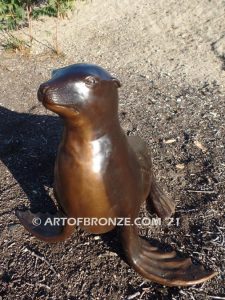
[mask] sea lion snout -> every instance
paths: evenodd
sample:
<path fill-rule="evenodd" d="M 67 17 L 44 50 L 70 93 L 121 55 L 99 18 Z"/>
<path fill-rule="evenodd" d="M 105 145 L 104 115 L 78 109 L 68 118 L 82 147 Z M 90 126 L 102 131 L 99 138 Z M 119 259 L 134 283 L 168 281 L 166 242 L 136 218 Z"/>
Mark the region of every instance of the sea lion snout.
<path fill-rule="evenodd" d="M 47 91 L 49 88 L 49 86 L 44 83 L 45 84 L 41 84 L 38 90 L 37 95 L 39 101 L 42 102 L 44 101 L 44 97 L 47 92 Z"/>
<path fill-rule="evenodd" d="M 37 94 L 38 100 L 45 106 L 50 109 L 54 107 L 54 105 L 62 105 L 70 104 L 68 100 L 72 97 L 66 93 L 65 92 L 64 88 L 64 84 L 54 80 L 50 80 L 40 85 Z M 48 106 L 51 105 L 51 107 Z"/>

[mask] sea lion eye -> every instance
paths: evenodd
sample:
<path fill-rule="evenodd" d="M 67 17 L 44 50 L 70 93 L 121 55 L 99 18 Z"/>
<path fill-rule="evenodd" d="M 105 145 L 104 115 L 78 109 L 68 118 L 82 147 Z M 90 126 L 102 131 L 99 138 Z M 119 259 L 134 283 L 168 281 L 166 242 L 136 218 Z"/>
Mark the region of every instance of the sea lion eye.
<path fill-rule="evenodd" d="M 85 78 L 85 84 L 90 87 L 92 87 L 96 85 L 98 81 L 97 78 L 96 78 L 92 76 L 89 76 Z"/>

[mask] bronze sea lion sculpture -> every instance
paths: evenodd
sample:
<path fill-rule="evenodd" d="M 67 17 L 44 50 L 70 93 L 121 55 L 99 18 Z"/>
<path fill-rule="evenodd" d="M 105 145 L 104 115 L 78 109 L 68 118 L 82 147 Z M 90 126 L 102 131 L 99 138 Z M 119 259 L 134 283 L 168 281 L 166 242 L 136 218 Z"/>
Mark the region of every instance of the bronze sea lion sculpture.
<path fill-rule="evenodd" d="M 62 241 L 72 234 L 74 226 L 66 222 L 53 227 L 50 223 L 43 227 L 44 222 L 48 217 L 85 218 L 130 218 L 132 224 L 137 217 L 141 204 L 147 199 L 159 217 L 163 218 L 168 217 L 174 212 L 175 206 L 174 201 L 166 197 L 157 185 L 153 175 L 152 163 L 145 144 L 139 137 L 127 137 L 121 128 L 118 118 L 118 89 L 120 82 L 101 67 L 89 64 L 76 64 L 53 71 L 52 78 L 39 86 L 38 98 L 46 108 L 58 114 L 64 121 L 64 129 L 55 164 L 54 179 L 54 192 L 58 205 L 58 213 L 54 215 L 47 213 L 33 213 L 29 210 L 25 211 L 17 210 L 16 214 L 26 229 L 36 237 L 47 242 L 53 242 Z M 215 276 L 216 272 L 206 270 L 200 265 L 193 264 L 190 258 L 180 258 L 176 251 L 164 252 L 139 236 L 135 225 L 119 226 L 120 239 L 128 262 L 139 274 L 148 279 L 161 284 L 171 286 L 186 286 L 203 282 Z M 101 234 L 111 230 L 116 226 L 111 224 L 101 225 L 97 224 L 91 225 L 82 222 L 81 226 L 90 233 Z M 35 226 L 32 221 L 37 217 L 41 222 L 40 226 Z"/>

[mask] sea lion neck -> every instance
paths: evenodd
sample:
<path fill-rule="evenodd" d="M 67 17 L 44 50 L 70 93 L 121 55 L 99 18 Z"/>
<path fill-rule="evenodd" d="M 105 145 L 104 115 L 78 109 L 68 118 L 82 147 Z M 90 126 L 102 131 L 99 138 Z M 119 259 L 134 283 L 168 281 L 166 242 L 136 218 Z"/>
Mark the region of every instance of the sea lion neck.
<path fill-rule="evenodd" d="M 122 129 L 119 123 L 119 122 L 118 118 L 115 118 L 101 124 L 96 124 L 87 120 L 81 119 L 83 120 L 78 120 L 64 119 L 63 144 L 83 144 L 91 142 L 96 140 L 99 139 L 104 136 L 108 136 L 110 139 L 115 137 L 121 135 Z"/>

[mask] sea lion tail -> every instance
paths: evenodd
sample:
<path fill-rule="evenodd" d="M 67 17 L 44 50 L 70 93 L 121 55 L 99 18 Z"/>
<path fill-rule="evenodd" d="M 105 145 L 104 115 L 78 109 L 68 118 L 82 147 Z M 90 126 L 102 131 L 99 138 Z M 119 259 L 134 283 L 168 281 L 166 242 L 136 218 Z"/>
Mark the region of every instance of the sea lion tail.
<path fill-rule="evenodd" d="M 17 217 L 25 228 L 27 230 L 33 235 L 39 239 L 48 242 L 52 243 L 56 242 L 63 241 L 72 234 L 75 225 L 69 225 L 65 216 L 60 212 L 55 213 L 57 214 L 43 213 L 39 212 L 37 213 L 33 213 L 29 210 L 24 211 L 17 209 L 15 213 Z"/>
<path fill-rule="evenodd" d="M 154 177 L 153 179 L 149 195 L 147 199 L 147 202 L 153 209 L 159 217 L 164 218 L 170 217 L 175 211 L 175 201 L 166 195 L 164 191 L 160 188 L 158 184 L 156 182 Z"/>
<path fill-rule="evenodd" d="M 205 270 L 201 264 L 194 264 L 190 258 L 181 258 L 176 251 L 164 252 L 158 247 L 139 237 L 134 226 L 124 226 L 122 229 L 122 242 L 129 264 L 140 274 L 147 279 L 168 286 L 188 286 L 201 283 L 210 279 L 217 275 L 217 272 Z"/>

